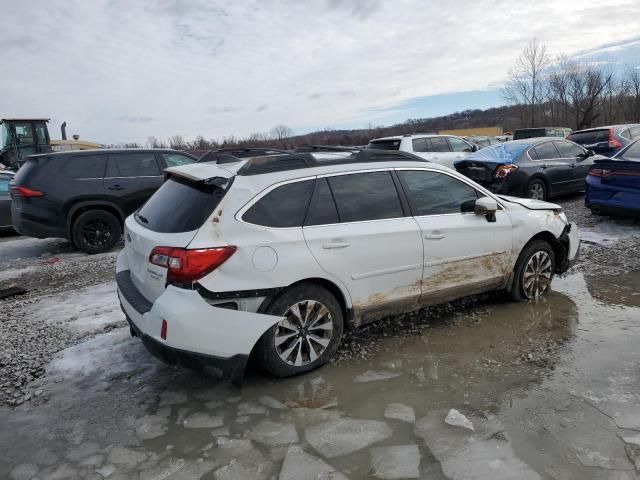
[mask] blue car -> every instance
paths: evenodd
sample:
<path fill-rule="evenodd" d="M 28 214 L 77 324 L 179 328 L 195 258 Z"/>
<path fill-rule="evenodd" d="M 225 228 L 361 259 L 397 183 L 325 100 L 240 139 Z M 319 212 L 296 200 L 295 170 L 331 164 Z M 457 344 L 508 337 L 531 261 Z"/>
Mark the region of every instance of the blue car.
<path fill-rule="evenodd" d="M 626 147 L 610 159 L 595 159 L 586 179 L 586 186 L 585 205 L 596 215 L 619 215 L 640 217 L 640 139 Z"/>

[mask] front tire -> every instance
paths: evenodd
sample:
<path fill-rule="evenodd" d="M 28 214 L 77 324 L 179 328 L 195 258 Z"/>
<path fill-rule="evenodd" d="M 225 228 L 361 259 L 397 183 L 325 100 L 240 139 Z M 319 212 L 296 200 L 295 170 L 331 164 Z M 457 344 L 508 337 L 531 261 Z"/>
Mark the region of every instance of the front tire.
<path fill-rule="evenodd" d="M 73 224 L 72 231 L 72 243 L 85 252 L 89 254 L 103 253 L 111 250 L 117 243 L 120 239 L 122 233 L 120 223 L 116 217 L 110 212 L 103 210 L 90 210 L 80 214 Z"/>
<path fill-rule="evenodd" d="M 313 284 L 299 284 L 283 292 L 267 309 L 265 313 L 285 317 L 282 321 L 275 325 L 264 334 L 257 345 L 257 352 L 262 364 L 267 371 L 279 377 L 292 376 L 312 370 L 324 364 L 332 357 L 339 346 L 343 330 L 343 313 L 339 303 L 333 294 L 321 286 Z"/>
<path fill-rule="evenodd" d="M 510 293 L 513 300 L 518 301 L 535 299 L 549 291 L 555 269 L 556 261 L 554 252 L 551 246 L 545 240 L 534 240 L 525 246 L 519 257 L 514 270 L 514 282 Z"/>
<path fill-rule="evenodd" d="M 533 179 L 527 186 L 526 190 L 527 198 L 546 201 L 548 196 L 547 188 L 545 182 L 540 179 Z"/>

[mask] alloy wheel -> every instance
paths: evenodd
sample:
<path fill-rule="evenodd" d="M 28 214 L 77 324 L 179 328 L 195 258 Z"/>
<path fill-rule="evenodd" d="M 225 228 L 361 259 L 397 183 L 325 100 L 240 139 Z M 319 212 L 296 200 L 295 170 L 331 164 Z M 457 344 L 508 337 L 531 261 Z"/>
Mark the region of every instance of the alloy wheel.
<path fill-rule="evenodd" d="M 303 300 L 289 307 L 284 315 L 284 319 L 277 324 L 274 338 L 275 348 L 281 360 L 290 365 L 300 367 L 308 364 L 314 361 L 322 355 L 329 345 L 333 332 L 333 320 L 330 312 L 324 304 L 314 300 Z"/>
<path fill-rule="evenodd" d="M 540 250 L 533 254 L 528 261 L 524 269 L 522 278 L 523 290 L 527 298 L 531 299 L 539 297 L 550 288 L 552 273 L 552 261 L 550 255 L 545 251 Z"/>
<path fill-rule="evenodd" d="M 82 225 L 81 232 L 82 238 L 87 245 L 96 248 L 102 247 L 110 242 L 114 232 L 111 224 L 106 220 L 99 218 L 95 218 L 88 221 Z"/>
<path fill-rule="evenodd" d="M 540 183 L 537 182 L 532 184 L 529 188 L 529 198 L 539 200 L 544 200 L 545 192 L 544 186 Z"/>

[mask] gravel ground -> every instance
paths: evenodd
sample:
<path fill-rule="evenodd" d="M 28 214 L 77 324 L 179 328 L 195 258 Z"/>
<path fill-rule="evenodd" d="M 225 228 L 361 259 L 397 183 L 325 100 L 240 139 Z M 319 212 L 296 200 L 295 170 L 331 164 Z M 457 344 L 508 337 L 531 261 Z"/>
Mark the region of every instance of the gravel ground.
<path fill-rule="evenodd" d="M 50 323 L 25 316 L 25 311 L 44 295 L 56 295 L 93 285 L 98 285 L 113 281 L 116 252 L 101 255 L 91 256 L 76 252 L 68 245 L 57 245 L 52 254 L 50 246 L 43 246 L 43 253 L 39 253 L 38 244 L 30 248 L 28 258 L 16 258 L 11 249 L 21 239 L 14 237 L 0 239 L 0 257 L 13 259 L 0 263 L 0 288 L 19 286 L 29 289 L 26 295 L 0 301 L 0 404 L 18 405 L 27 401 L 36 402 L 46 401 L 46 392 L 38 378 L 43 375 L 47 364 L 55 353 L 88 335 L 74 332 L 62 325 Z M 441 326 L 453 321 L 474 322 L 474 312 L 481 312 L 487 302 L 496 301 L 496 294 L 487 294 L 462 300 L 385 320 L 356 331 L 347 333 L 333 363 L 365 359 L 376 347 L 375 338 L 393 335 L 410 335 L 426 328 Z M 638 239 L 627 235 L 616 242 L 583 242 L 580 259 L 575 268 L 589 276 L 620 273 L 640 269 L 640 257 L 636 253 Z M 611 225 L 616 228 L 635 227 L 640 222 L 631 220 L 614 220 L 607 217 L 595 217 L 584 208 L 582 196 L 555 201 L 564 207 L 570 219 L 577 222 L 581 229 L 595 229 Z M 537 361 L 554 348 L 553 344 L 542 340 L 522 355 Z M 446 318 L 445 322 L 438 323 L 439 317 Z M 465 312 L 457 317 L 455 312 Z"/>

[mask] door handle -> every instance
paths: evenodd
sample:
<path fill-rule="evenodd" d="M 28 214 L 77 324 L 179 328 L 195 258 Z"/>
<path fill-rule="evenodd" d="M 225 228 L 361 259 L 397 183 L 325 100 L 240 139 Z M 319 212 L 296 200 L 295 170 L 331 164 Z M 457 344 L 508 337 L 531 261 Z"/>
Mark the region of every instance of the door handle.
<path fill-rule="evenodd" d="M 571 166 L 569 167 L 573 168 L 576 168 L 577 165 L 574 163 L 569 165 Z"/>
<path fill-rule="evenodd" d="M 424 238 L 430 240 L 437 240 L 445 238 L 447 236 L 443 233 L 438 231 L 434 231 L 424 235 Z"/>
<path fill-rule="evenodd" d="M 113 190 L 117 191 L 122 190 L 126 187 L 123 187 L 119 185 L 115 185 L 108 187 L 109 190 Z"/>
<path fill-rule="evenodd" d="M 547 168 L 547 165 L 546 164 L 542 164 L 540 167 L 542 170 L 543 168 L 543 170 Z"/>
<path fill-rule="evenodd" d="M 333 240 L 329 242 L 324 244 L 323 245 L 323 249 L 338 249 L 345 248 L 350 246 L 350 242 L 345 241 L 341 240 Z"/>

